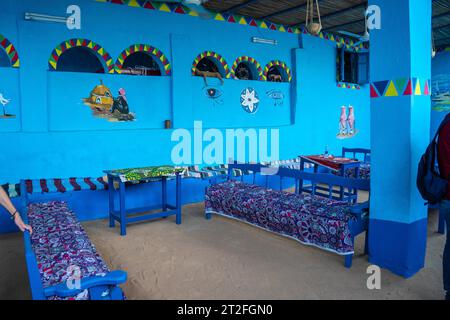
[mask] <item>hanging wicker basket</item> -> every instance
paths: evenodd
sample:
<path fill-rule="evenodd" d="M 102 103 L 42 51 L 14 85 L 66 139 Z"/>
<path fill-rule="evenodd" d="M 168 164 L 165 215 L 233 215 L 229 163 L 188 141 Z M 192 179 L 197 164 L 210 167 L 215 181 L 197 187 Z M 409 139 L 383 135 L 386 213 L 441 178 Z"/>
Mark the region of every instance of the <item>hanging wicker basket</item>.
<path fill-rule="evenodd" d="M 319 3 L 318 5 L 318 0 L 312 0 L 308 0 L 307 5 L 306 24 L 306 28 L 310 34 L 314 35 L 318 35 L 321 32 L 322 28 L 320 12 Z M 315 14 L 314 10 L 314 6 L 316 6 L 316 14 L 318 21 L 319 22 L 315 22 L 314 19 Z"/>

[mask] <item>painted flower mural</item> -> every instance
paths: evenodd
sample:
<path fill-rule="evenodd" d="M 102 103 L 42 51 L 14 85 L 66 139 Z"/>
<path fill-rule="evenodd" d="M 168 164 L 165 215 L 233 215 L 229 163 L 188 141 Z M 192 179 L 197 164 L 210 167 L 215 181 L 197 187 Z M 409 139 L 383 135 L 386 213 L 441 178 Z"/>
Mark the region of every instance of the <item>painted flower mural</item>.
<path fill-rule="evenodd" d="M 437 75 L 433 77 L 432 82 L 432 109 L 436 111 L 447 112 L 445 111 L 450 111 L 450 75 L 446 74 L 440 74 L 442 75 Z"/>
<path fill-rule="evenodd" d="M 259 99 L 258 95 L 255 89 L 251 88 L 245 88 L 241 93 L 241 105 L 244 110 L 249 113 L 253 114 L 257 112 L 259 105 L 260 100 Z"/>

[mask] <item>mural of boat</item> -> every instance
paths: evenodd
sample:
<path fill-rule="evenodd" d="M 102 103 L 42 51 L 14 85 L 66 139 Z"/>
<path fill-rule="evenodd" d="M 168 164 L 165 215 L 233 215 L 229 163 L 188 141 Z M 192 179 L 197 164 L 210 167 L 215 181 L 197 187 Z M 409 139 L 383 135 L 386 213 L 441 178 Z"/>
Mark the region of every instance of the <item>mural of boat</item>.
<path fill-rule="evenodd" d="M 432 109 L 439 112 L 450 111 L 450 76 L 445 74 L 440 74 L 442 75 L 437 75 L 433 77 L 432 84 L 432 94 L 431 98 L 432 102 Z"/>

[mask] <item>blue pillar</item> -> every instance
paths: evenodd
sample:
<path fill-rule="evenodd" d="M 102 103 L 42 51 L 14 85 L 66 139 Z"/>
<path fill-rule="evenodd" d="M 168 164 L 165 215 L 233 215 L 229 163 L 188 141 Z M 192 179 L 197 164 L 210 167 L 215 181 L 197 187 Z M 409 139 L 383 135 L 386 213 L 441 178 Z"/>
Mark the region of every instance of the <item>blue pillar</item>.
<path fill-rule="evenodd" d="M 369 234 L 369 258 L 370 262 L 408 279 L 424 267 L 427 235 L 427 209 L 416 187 L 417 165 L 429 142 L 430 120 L 431 36 L 431 21 L 432 9 L 431 0 L 370 0 L 369 5 L 379 6 L 381 15 L 381 29 L 371 31 L 370 49 L 371 61 L 371 134 L 372 156 L 371 203 Z"/>

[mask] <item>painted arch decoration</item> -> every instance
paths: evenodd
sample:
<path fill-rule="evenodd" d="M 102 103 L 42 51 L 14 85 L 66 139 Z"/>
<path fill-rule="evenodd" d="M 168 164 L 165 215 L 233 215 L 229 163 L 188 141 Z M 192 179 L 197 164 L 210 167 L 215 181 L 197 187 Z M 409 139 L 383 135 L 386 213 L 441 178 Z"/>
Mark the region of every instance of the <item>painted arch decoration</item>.
<path fill-rule="evenodd" d="M 281 61 L 277 60 L 272 60 L 274 61 L 269 62 L 265 67 L 263 75 L 263 80 L 266 81 L 268 80 L 268 75 L 270 68 L 274 66 L 278 66 L 279 68 L 283 69 L 287 76 L 287 82 L 291 82 L 292 80 L 292 73 L 290 69 L 287 65 L 287 64 Z"/>
<path fill-rule="evenodd" d="M 131 46 L 122 52 L 116 62 L 115 71 L 120 74 L 124 63 L 125 59 L 131 55 L 136 52 L 142 52 L 147 54 L 151 56 L 162 66 L 162 70 L 167 76 L 171 76 L 171 65 L 165 54 L 160 50 L 152 46 L 144 44 L 136 44 Z"/>
<path fill-rule="evenodd" d="M 97 56 L 99 58 L 105 69 L 106 73 L 114 73 L 114 62 L 112 58 L 109 54 L 103 47 L 96 43 L 90 40 L 86 39 L 71 39 L 63 42 L 54 49 L 49 59 L 49 69 L 53 71 L 57 70 L 58 61 L 61 55 L 66 51 L 72 48 L 77 47 L 84 47 L 89 49 L 93 51 Z"/>
<path fill-rule="evenodd" d="M 239 64 L 243 62 L 246 62 L 250 64 L 255 68 L 257 73 L 257 77 L 259 81 L 263 81 L 264 77 L 263 70 L 259 62 L 255 59 L 251 57 L 247 56 L 242 56 L 238 58 L 237 58 L 233 65 L 231 69 L 231 76 L 233 79 L 237 79 L 235 72 Z"/>
<path fill-rule="evenodd" d="M 0 47 L 2 47 L 6 53 L 9 58 L 11 67 L 15 68 L 19 68 L 20 66 L 20 61 L 18 53 L 16 49 L 12 43 L 6 38 L 2 35 L 0 33 Z"/>
<path fill-rule="evenodd" d="M 195 70 L 198 64 L 202 59 L 206 58 L 210 58 L 214 60 L 220 64 L 219 68 L 221 65 L 224 70 L 225 74 L 225 78 L 230 78 L 231 75 L 229 67 L 225 59 L 219 54 L 215 52 L 211 51 L 205 51 L 196 57 L 192 66 L 192 75 L 196 76 L 195 75 Z"/>

